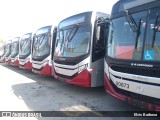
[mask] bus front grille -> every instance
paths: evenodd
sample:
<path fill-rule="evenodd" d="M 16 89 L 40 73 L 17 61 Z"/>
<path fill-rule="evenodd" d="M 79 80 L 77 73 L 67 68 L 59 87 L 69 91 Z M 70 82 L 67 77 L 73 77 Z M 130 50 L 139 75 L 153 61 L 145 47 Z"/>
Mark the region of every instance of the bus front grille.
<path fill-rule="evenodd" d="M 115 65 L 111 65 L 111 69 L 115 71 L 125 73 L 137 75 L 146 76 L 151 77 L 155 77 L 160 78 L 160 68 L 158 69 L 154 68 L 138 67 L 125 66 Z"/>

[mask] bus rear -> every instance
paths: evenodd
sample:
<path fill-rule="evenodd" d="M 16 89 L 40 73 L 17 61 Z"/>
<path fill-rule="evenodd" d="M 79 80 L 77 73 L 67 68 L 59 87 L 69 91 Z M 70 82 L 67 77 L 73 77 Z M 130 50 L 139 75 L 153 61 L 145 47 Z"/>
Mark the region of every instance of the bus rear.
<path fill-rule="evenodd" d="M 160 28 L 160 0 L 120 0 L 113 6 L 112 10 L 108 41 L 107 46 L 107 50 L 105 60 L 105 90 L 111 95 L 121 100 L 131 104 L 136 105 L 144 109 L 160 111 L 160 93 L 159 95 L 160 87 Z"/>
<path fill-rule="evenodd" d="M 75 85 L 86 87 L 95 87 L 104 85 L 103 73 L 104 65 L 104 59 L 106 35 L 107 28 L 106 24 L 98 24 L 108 20 L 109 15 L 107 14 L 102 13 L 98 12 L 84 12 L 67 18 L 61 21 L 58 26 L 57 33 L 56 43 L 53 62 L 53 76 L 56 78 Z"/>
<path fill-rule="evenodd" d="M 19 66 L 19 43 L 20 37 L 17 37 L 12 40 L 11 49 L 11 65 L 14 66 Z"/>
<path fill-rule="evenodd" d="M 52 52 L 54 52 L 54 46 L 56 34 L 56 27 L 50 26 L 45 26 L 47 27 L 43 27 L 39 29 L 38 29 L 34 36 L 32 48 L 32 72 L 39 74 L 50 76 L 52 75 L 51 71 L 52 57 Z"/>
<path fill-rule="evenodd" d="M 33 33 L 27 33 L 23 35 L 20 41 L 20 46 L 19 50 L 20 48 L 19 53 L 19 66 L 21 69 L 32 70 L 32 66 L 31 55 L 32 47 L 33 37 Z"/>

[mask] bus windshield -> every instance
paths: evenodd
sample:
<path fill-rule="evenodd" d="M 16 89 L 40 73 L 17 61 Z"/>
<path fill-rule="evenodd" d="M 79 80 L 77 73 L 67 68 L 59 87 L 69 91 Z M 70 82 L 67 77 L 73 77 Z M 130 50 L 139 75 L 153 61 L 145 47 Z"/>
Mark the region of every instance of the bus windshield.
<path fill-rule="evenodd" d="M 79 26 L 75 26 L 75 27 L 68 29 L 60 29 L 58 32 L 56 42 L 56 46 L 54 54 L 54 56 L 59 57 L 76 57 L 87 54 L 88 52 L 89 54 L 89 46 L 91 30 L 90 26 L 85 26 L 81 27 Z"/>
<path fill-rule="evenodd" d="M 51 27 L 47 27 L 39 29 L 34 37 L 33 46 L 33 55 L 34 59 L 36 57 L 42 57 L 48 55 L 49 55 L 50 51 L 50 41 L 49 37 L 50 35 Z"/>
<path fill-rule="evenodd" d="M 10 55 L 11 51 L 11 44 L 7 44 L 5 49 L 5 53 L 4 57 L 8 57 Z"/>
<path fill-rule="evenodd" d="M 111 18 L 111 23 L 112 23 L 110 27 L 109 36 L 107 47 L 107 55 L 113 58 L 131 60 L 135 60 L 154 61 L 160 61 L 160 40 L 157 38 L 160 38 L 160 8 L 158 7 L 159 8 L 155 8 L 135 13 L 128 15 L 131 19 L 129 20 L 128 21 L 124 12 L 124 16 L 118 18 L 112 19 Z M 133 27 L 133 23 L 135 24 Z"/>
<path fill-rule="evenodd" d="M 21 53 L 18 53 L 22 56 L 25 56 L 30 54 L 31 52 L 31 35 L 32 35 L 30 32 L 29 34 L 25 34 L 22 38 L 20 42 L 20 51 L 19 52 Z"/>
<path fill-rule="evenodd" d="M 3 45 L 0 49 L 0 56 L 3 56 L 5 52 L 5 46 Z"/>
<path fill-rule="evenodd" d="M 19 51 L 19 41 L 15 41 L 17 42 L 13 42 L 11 46 L 11 57 L 16 57 L 14 56 L 18 55 Z"/>

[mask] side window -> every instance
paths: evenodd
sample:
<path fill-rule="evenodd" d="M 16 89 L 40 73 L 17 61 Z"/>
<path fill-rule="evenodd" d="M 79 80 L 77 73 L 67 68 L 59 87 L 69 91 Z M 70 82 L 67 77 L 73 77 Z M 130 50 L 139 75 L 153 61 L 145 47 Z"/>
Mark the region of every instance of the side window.
<path fill-rule="evenodd" d="M 96 35 L 96 48 L 99 49 L 97 48 L 101 49 L 99 50 L 104 49 L 106 40 L 106 28 L 102 26 L 97 26 Z"/>
<path fill-rule="evenodd" d="M 54 36 L 49 39 L 53 38 L 52 39 L 52 49 L 51 58 L 53 61 L 55 47 L 58 45 L 55 46 L 55 45 L 57 41 L 56 42 L 57 32 L 57 28 L 54 28 L 53 33 L 53 35 L 51 36 Z"/>
<path fill-rule="evenodd" d="M 98 19 L 95 24 L 94 33 L 93 47 L 92 62 L 93 62 L 104 57 L 105 53 L 105 46 L 107 35 L 107 30 L 108 30 L 106 26 L 106 24 L 102 23 L 104 24 L 98 24 Z"/>
<path fill-rule="evenodd" d="M 160 61 L 160 39 L 159 41 L 160 35 L 160 9 L 158 6 L 157 8 L 151 9 L 149 14 L 147 27 L 147 31 L 145 43 L 145 48 L 143 54 L 144 54 L 143 56 L 143 60 L 148 61 Z"/>

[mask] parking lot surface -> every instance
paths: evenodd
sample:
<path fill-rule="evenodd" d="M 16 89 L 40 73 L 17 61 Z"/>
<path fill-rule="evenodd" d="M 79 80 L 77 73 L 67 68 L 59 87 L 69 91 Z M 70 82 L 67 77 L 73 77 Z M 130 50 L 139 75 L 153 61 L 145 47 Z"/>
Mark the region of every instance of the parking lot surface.
<path fill-rule="evenodd" d="M 98 113 L 94 112 L 95 111 L 138 111 L 139 109 L 118 100 L 106 94 L 104 90 L 104 87 L 92 88 L 86 88 L 73 85 L 57 80 L 52 77 L 44 76 L 32 73 L 32 72 L 27 70 L 23 70 L 17 67 L 13 67 L 5 64 L 4 63 L 0 63 L 0 89 L 1 93 L 0 106 L 0 111 L 92 111 L 94 115 Z M 61 120 L 63 119 L 67 120 L 74 119 L 79 119 L 77 120 L 83 119 L 88 120 L 92 119 L 99 120 L 129 120 L 127 119 L 133 120 L 137 119 L 141 120 L 142 119 L 146 120 L 146 119 L 150 120 L 150 118 L 141 118 L 129 117 L 131 118 L 121 117 L 117 118 L 117 117 L 74 117 L 60 117 L 55 116 L 54 119 Z M 43 118 L 36 117 L 38 118 L 30 118 L 33 119 L 52 119 L 54 118 L 49 117 Z"/>

